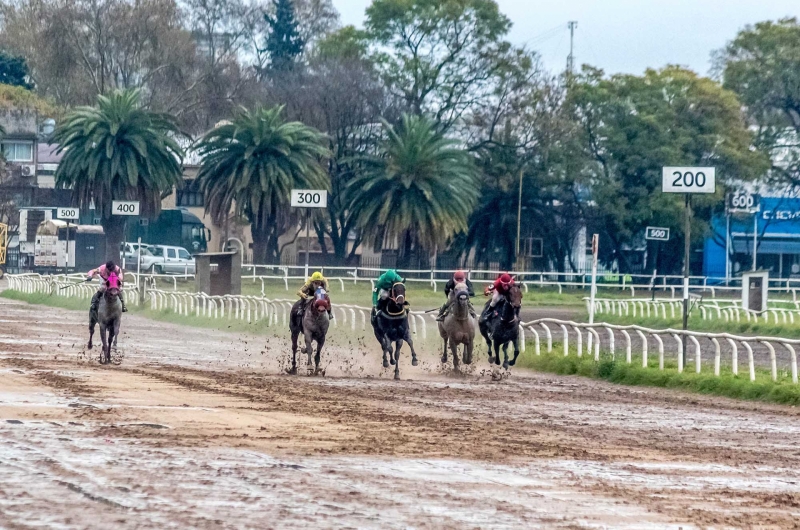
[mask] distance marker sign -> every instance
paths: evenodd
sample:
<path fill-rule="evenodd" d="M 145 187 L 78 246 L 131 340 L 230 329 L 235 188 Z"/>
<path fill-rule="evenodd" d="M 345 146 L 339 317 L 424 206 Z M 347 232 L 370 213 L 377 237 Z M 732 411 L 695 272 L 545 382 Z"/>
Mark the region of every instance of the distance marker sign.
<path fill-rule="evenodd" d="M 662 192 L 669 193 L 704 193 L 708 194 L 715 193 L 715 167 L 663 167 L 662 174 Z"/>
<path fill-rule="evenodd" d="M 323 208 L 327 207 L 327 190 L 311 190 L 293 189 L 291 192 L 291 207 L 316 208 Z"/>
<path fill-rule="evenodd" d="M 80 216 L 80 209 L 76 208 L 59 207 L 57 210 L 57 219 L 74 220 L 78 220 Z"/>
<path fill-rule="evenodd" d="M 139 215 L 139 211 L 140 205 L 139 201 L 112 201 L 112 215 L 133 216 Z"/>
<path fill-rule="evenodd" d="M 655 227 L 648 226 L 646 229 L 645 240 L 668 241 L 670 237 L 670 229 L 661 227 Z"/>

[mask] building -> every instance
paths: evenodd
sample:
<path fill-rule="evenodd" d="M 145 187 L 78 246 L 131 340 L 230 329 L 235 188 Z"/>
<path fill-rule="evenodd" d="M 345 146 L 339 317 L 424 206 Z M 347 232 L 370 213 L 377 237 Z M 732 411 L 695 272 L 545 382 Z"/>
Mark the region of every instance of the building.
<path fill-rule="evenodd" d="M 757 269 L 770 271 L 770 278 L 800 278 L 800 198 L 785 194 L 778 196 L 765 196 L 760 199 L 760 212 L 713 216 L 711 227 L 711 234 L 706 240 L 704 246 L 703 275 L 721 278 L 726 277 L 726 248 L 730 251 L 729 276 L 734 277 L 753 268 L 754 246 L 755 242 L 755 264 Z"/>

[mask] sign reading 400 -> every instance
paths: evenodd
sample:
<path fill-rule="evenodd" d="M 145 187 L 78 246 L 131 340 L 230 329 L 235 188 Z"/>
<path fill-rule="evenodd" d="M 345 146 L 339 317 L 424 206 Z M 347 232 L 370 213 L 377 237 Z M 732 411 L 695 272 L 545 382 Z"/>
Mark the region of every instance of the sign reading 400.
<path fill-rule="evenodd" d="M 133 216 L 139 215 L 140 207 L 139 201 L 112 201 L 112 215 Z"/>
<path fill-rule="evenodd" d="M 327 190 L 311 190 L 293 189 L 291 192 L 291 207 L 318 208 L 323 208 L 327 207 Z"/>
<path fill-rule="evenodd" d="M 715 193 L 715 167 L 664 167 L 662 173 L 662 192 L 669 193 Z"/>

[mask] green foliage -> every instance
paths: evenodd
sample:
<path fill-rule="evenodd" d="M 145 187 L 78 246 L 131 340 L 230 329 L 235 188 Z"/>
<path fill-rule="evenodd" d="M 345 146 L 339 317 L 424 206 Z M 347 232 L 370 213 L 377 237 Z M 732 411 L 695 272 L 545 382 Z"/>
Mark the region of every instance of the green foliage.
<path fill-rule="evenodd" d="M 107 257 L 118 260 L 118 248 L 123 236 L 124 217 L 111 215 L 112 200 L 138 200 L 143 215 L 154 217 L 159 213 L 163 196 L 182 184 L 181 159 L 184 153 L 174 138 L 179 132 L 173 117 L 141 108 L 139 90 L 117 90 L 106 96 L 98 96 L 96 107 L 80 107 L 71 112 L 57 128 L 54 134 L 54 140 L 63 156 L 55 175 L 56 187 L 72 190 L 73 203 L 87 210 L 92 202 L 105 230 L 107 242 Z"/>
<path fill-rule="evenodd" d="M 776 175 L 794 182 L 800 181 L 800 156 L 795 148 L 787 152 L 786 145 L 796 144 L 800 129 L 798 118 L 800 95 L 800 25 L 796 18 L 785 18 L 776 22 L 766 21 L 745 28 L 726 47 L 719 58 L 718 67 L 722 71 L 725 88 L 734 91 L 746 107 L 751 118 L 758 126 L 756 145 L 774 157 L 780 157 L 782 163 L 772 166 Z"/>
<path fill-rule="evenodd" d="M 41 117 L 59 117 L 62 112 L 47 100 L 38 96 L 33 92 L 22 87 L 0 84 L 0 108 L 7 109 L 30 109 L 35 110 Z"/>
<path fill-rule="evenodd" d="M 314 52 L 314 59 L 321 60 L 364 60 L 368 55 L 368 38 L 365 32 L 358 29 L 351 25 L 340 29 L 327 35 L 317 43 Z"/>
<path fill-rule="evenodd" d="M 618 258 L 623 272 L 628 269 L 623 247 L 634 246 L 648 224 L 670 227 L 676 235 L 664 255 L 680 257 L 679 247 L 682 231 L 682 196 L 660 193 L 662 166 L 716 166 L 720 181 L 751 180 L 764 174 L 769 166 L 765 156 L 750 149 L 752 140 L 735 94 L 723 88 L 715 82 L 679 67 L 671 66 L 660 70 L 648 70 L 644 76 L 620 75 L 605 77 L 602 71 L 586 67 L 571 87 L 570 103 L 583 130 L 583 143 L 588 161 L 585 179 L 596 205 L 594 215 L 605 244 L 601 244 L 601 259 L 608 264 Z M 705 236 L 711 208 L 720 204 L 725 186 L 717 185 L 717 195 L 698 197 L 694 204 L 698 212 L 692 235 L 698 240 Z"/>
<path fill-rule="evenodd" d="M 4 52 L 0 52 L 0 83 L 8 85 L 20 87 L 27 90 L 33 90 L 34 86 L 30 81 L 28 67 L 26 60 L 22 57 L 12 56 Z"/>
<path fill-rule="evenodd" d="M 466 230 L 468 218 L 478 197 L 478 180 L 475 168 L 469 154 L 439 132 L 433 121 L 425 117 L 404 115 L 400 126 L 396 128 L 384 122 L 386 137 L 380 148 L 382 156 L 368 159 L 364 172 L 347 184 L 348 204 L 356 216 L 362 230 L 372 238 L 395 237 L 409 250 L 413 241 L 430 251 L 437 245 L 443 245 L 452 235 Z"/>
<path fill-rule="evenodd" d="M 254 259 L 256 263 L 265 263 L 268 256 L 273 259 L 278 257 L 278 238 L 292 224 L 289 208 L 290 192 L 292 188 L 324 189 L 329 188 L 320 161 L 330 153 L 324 146 L 324 134 L 299 122 L 285 122 L 281 115 L 283 107 L 276 107 L 269 109 L 261 108 L 251 111 L 241 108 L 231 123 L 221 125 L 208 132 L 199 143 L 197 149 L 203 160 L 196 180 L 207 199 L 206 208 L 219 223 L 233 211 L 248 219 L 251 224 L 254 246 Z"/>
<path fill-rule="evenodd" d="M 686 371 L 680 374 L 675 366 L 666 366 L 664 371 L 658 369 L 657 360 L 653 362 L 646 368 L 615 359 L 608 355 L 602 355 L 599 362 L 588 356 L 578 358 L 573 351 L 567 356 L 563 356 L 561 346 L 554 344 L 554 352 L 536 356 L 529 347 L 518 361 L 518 365 L 539 371 L 567 375 L 577 375 L 605 380 L 616 384 L 672 388 L 696 393 L 717 395 L 739 399 L 770 402 L 791 405 L 800 405 L 800 385 L 793 384 L 790 378 L 783 377 L 776 382 L 772 382 L 767 372 L 757 371 L 756 381 L 750 381 L 747 375 L 734 376 L 729 373 L 718 377 L 709 372 L 693 373 Z"/>
<path fill-rule="evenodd" d="M 478 108 L 482 99 L 491 93 L 491 79 L 510 47 L 503 39 L 512 24 L 500 11 L 494 0 L 375 0 L 367 9 L 365 26 L 377 49 L 376 61 L 380 64 L 388 87 L 404 99 L 408 107 L 416 114 L 428 113 L 447 126 L 452 125 L 469 109 Z"/>
<path fill-rule="evenodd" d="M 269 55 L 271 70 L 284 71 L 291 69 L 302 52 L 305 44 L 299 33 L 297 21 L 295 17 L 295 9 L 293 0 L 272 0 L 275 8 L 275 16 L 264 13 L 264 18 L 269 28 L 269 32 L 266 38 L 264 51 Z"/>

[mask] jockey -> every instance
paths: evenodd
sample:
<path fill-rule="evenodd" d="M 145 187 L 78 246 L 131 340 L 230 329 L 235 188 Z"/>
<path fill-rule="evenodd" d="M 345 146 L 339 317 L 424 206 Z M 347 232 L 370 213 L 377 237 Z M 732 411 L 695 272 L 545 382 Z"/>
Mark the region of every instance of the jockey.
<path fill-rule="evenodd" d="M 514 278 L 509 273 L 503 273 L 489 286 L 484 291 L 484 295 L 487 296 L 491 293 L 492 297 L 489 304 L 485 309 L 481 317 L 481 319 L 485 321 L 493 308 L 497 305 L 501 298 L 507 295 L 515 284 Z"/>
<path fill-rule="evenodd" d="M 469 297 L 474 297 L 475 295 L 472 283 L 471 282 L 463 271 L 458 270 L 450 280 L 449 279 L 445 286 L 444 291 L 447 300 L 440 309 L 436 321 L 443 321 L 448 312 L 449 308 L 452 304 L 449 295 L 455 288 L 457 284 L 462 283 L 466 285 L 468 291 Z M 470 304 L 470 314 L 474 317 L 476 316 L 471 303 Z"/>
<path fill-rule="evenodd" d="M 315 296 L 316 290 L 319 288 L 323 288 L 327 293 L 329 290 L 327 279 L 323 276 L 321 272 L 317 271 L 310 276 L 301 288 L 297 293 L 304 301 L 299 310 L 299 314 L 302 314 L 308 304 L 308 301 Z M 333 319 L 332 309 L 329 306 L 328 311 L 329 319 Z"/>
<path fill-rule="evenodd" d="M 375 287 L 373 290 L 373 313 L 377 310 L 379 299 L 383 302 L 389 298 L 390 290 L 395 283 L 403 283 L 406 281 L 393 269 L 389 269 L 379 277 L 375 283 Z"/>
<path fill-rule="evenodd" d="M 107 280 L 112 273 L 116 274 L 120 281 L 120 291 L 122 290 L 123 278 L 123 273 L 121 268 L 115 265 L 113 261 L 109 260 L 106 264 L 102 265 L 95 269 L 91 270 L 87 273 L 87 281 L 92 280 L 95 276 L 99 276 L 103 280 L 99 288 L 92 298 L 91 303 L 91 311 L 97 311 L 99 303 L 99 301 L 106 289 L 105 281 Z M 122 304 L 122 308 L 123 312 L 128 312 L 127 308 L 125 304 L 124 297 L 120 295 L 120 300 Z"/>

